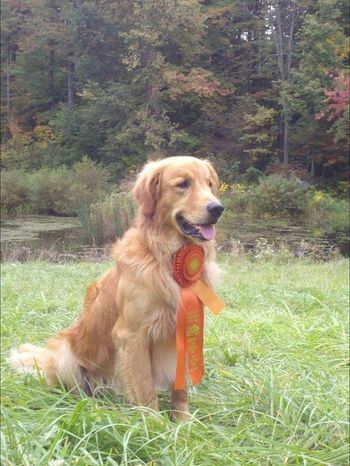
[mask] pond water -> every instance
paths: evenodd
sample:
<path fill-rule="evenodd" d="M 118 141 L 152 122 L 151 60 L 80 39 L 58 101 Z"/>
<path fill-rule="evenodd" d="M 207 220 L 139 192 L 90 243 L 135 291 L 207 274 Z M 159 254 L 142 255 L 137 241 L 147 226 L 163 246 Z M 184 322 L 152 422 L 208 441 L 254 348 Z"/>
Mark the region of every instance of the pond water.
<path fill-rule="evenodd" d="M 52 249 L 58 252 L 67 251 L 71 252 L 78 251 L 82 247 L 87 247 L 89 243 L 85 235 L 83 227 L 79 219 L 71 217 L 62 217 L 39 215 L 30 215 L 6 219 L 1 222 L 1 249 L 6 252 L 19 247 L 23 246 L 34 250 L 39 249 Z"/>
<path fill-rule="evenodd" d="M 255 219 L 245 216 L 236 216 L 228 222 L 224 219 L 218 227 L 218 244 L 221 249 L 230 249 L 239 245 L 246 250 L 252 249 L 259 238 L 264 238 L 278 245 L 282 243 L 288 245 L 291 250 L 296 251 L 305 242 L 326 249 L 336 246 L 344 256 L 349 254 L 349 232 L 335 231 L 324 225 L 303 224 L 285 219 Z M 76 218 L 45 216 L 37 215 L 35 216 L 27 216 L 5 219 L 1 225 L 1 250 L 5 257 L 13 250 L 22 246 L 34 250 L 47 250 L 77 254 L 92 246 L 85 234 L 81 222 Z"/>
<path fill-rule="evenodd" d="M 253 249 L 259 239 L 263 238 L 277 246 L 284 244 L 292 251 L 297 253 L 303 247 L 307 245 L 316 249 L 327 251 L 332 248 L 337 248 L 342 255 L 349 256 L 349 246 L 350 242 L 349 231 L 335 230 L 332 225 L 319 223 L 304 222 L 295 220 L 293 221 L 289 218 L 255 218 L 245 215 L 238 215 L 228 222 L 223 219 L 223 224 L 219 230 L 219 244 L 221 243 L 224 249 L 229 247 L 229 243 L 237 246 L 237 242 L 243 246 L 245 251 Z"/>

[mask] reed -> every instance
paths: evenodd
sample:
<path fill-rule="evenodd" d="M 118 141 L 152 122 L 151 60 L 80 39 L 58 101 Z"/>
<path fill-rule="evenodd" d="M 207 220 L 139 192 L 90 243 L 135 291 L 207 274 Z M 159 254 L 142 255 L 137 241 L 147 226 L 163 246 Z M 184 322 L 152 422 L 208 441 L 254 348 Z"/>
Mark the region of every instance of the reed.
<path fill-rule="evenodd" d="M 89 239 L 95 243 L 100 244 L 112 241 L 116 238 L 121 237 L 124 233 L 132 224 L 135 212 L 135 204 L 130 194 L 125 192 L 113 193 L 103 200 L 103 201 L 91 204 L 88 208 L 84 208 L 79 212 L 79 216 Z"/>

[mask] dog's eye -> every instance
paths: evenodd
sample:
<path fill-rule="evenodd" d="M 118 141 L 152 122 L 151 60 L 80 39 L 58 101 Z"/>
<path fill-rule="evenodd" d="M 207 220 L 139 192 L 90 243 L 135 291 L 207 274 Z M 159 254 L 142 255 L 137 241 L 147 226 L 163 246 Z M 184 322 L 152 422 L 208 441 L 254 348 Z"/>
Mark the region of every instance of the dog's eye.
<path fill-rule="evenodd" d="M 184 180 L 176 185 L 176 187 L 181 189 L 185 189 L 189 187 L 191 183 L 191 180 L 187 179 Z"/>
<path fill-rule="evenodd" d="M 213 185 L 212 181 L 209 180 L 208 184 L 211 189 L 213 186 Z"/>

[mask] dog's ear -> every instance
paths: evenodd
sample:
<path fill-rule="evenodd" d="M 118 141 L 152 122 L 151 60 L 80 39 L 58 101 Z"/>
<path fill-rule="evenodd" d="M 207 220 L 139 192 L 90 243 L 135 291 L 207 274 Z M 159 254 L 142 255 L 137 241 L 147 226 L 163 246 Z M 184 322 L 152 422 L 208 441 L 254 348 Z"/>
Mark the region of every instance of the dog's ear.
<path fill-rule="evenodd" d="M 158 164 L 155 162 L 149 162 L 144 168 L 141 172 L 136 181 L 133 191 L 134 196 L 139 205 L 141 209 L 143 214 L 147 217 L 151 217 L 154 215 L 158 199 L 160 195 L 161 181 L 161 171 L 157 168 Z"/>
<path fill-rule="evenodd" d="M 207 165 L 209 169 L 212 183 L 213 183 L 214 192 L 217 192 L 219 187 L 219 179 L 217 174 L 211 163 L 207 160 L 204 160 L 204 161 Z"/>

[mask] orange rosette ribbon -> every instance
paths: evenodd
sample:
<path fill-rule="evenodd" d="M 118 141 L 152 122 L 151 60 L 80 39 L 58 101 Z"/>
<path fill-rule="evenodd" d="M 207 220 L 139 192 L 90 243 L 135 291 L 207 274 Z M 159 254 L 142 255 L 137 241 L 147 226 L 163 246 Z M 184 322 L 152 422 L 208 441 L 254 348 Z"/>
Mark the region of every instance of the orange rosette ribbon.
<path fill-rule="evenodd" d="M 204 303 L 213 313 L 217 314 L 224 308 L 224 304 L 218 296 L 201 280 L 204 270 L 204 251 L 202 247 L 194 244 L 190 244 L 182 247 L 176 252 L 173 262 L 173 276 L 175 280 L 181 287 L 181 300 L 177 313 L 176 334 L 177 358 L 176 373 L 174 387 L 175 390 L 180 390 L 186 388 L 186 369 L 188 368 L 190 378 L 193 384 L 198 384 L 201 380 L 204 374 L 203 341 L 204 316 L 203 311 Z"/>

